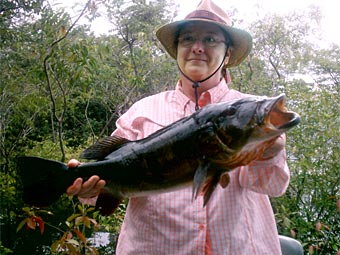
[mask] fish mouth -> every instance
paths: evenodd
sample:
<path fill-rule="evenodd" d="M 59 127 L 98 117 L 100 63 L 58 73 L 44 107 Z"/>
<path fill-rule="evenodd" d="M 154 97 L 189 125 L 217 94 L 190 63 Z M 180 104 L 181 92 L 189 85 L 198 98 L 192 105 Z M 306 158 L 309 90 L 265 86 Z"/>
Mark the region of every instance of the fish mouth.
<path fill-rule="evenodd" d="M 273 127 L 278 130 L 282 131 L 287 130 L 299 124 L 300 120 L 300 116 L 296 113 L 292 111 L 288 111 L 285 105 L 285 96 L 286 95 L 282 94 L 278 96 L 269 101 L 269 102 L 265 107 L 264 111 L 268 113 L 265 116 L 264 123 L 265 125 Z"/>

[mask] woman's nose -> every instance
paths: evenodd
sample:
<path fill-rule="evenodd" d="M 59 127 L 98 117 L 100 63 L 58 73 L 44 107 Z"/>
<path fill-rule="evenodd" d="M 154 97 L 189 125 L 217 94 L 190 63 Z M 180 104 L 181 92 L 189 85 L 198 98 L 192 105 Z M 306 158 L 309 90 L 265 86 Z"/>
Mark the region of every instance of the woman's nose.
<path fill-rule="evenodd" d="M 204 47 L 203 42 L 199 39 L 197 39 L 192 46 L 192 49 L 194 53 L 199 53 L 199 54 L 204 52 Z"/>

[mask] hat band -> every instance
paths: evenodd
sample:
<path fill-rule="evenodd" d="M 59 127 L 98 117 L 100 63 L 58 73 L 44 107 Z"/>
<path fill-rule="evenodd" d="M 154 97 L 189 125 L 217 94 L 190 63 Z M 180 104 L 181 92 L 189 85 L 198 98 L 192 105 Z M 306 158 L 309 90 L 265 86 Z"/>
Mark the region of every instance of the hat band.
<path fill-rule="evenodd" d="M 195 10 L 186 16 L 185 19 L 198 18 L 206 19 L 210 20 L 215 21 L 226 24 L 226 22 L 222 19 L 213 13 L 209 11 L 203 10 Z"/>

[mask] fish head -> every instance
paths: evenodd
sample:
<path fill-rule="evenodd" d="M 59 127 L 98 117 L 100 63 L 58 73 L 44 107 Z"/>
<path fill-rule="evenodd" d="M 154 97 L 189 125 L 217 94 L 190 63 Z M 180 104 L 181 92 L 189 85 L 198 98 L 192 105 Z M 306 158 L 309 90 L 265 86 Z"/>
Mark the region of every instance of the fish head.
<path fill-rule="evenodd" d="M 211 118 L 205 120 L 213 123 L 216 132 L 219 139 L 230 153 L 235 153 L 247 155 L 256 154 L 253 152 L 263 151 L 271 145 L 276 138 L 291 128 L 297 125 L 300 121 L 300 116 L 296 113 L 292 111 L 288 111 L 285 105 L 285 95 L 283 94 L 276 97 L 267 97 L 251 96 L 244 98 L 217 104 L 215 109 L 210 109 L 205 115 Z M 252 157 L 248 155 L 249 159 L 244 163 L 249 163 Z"/>

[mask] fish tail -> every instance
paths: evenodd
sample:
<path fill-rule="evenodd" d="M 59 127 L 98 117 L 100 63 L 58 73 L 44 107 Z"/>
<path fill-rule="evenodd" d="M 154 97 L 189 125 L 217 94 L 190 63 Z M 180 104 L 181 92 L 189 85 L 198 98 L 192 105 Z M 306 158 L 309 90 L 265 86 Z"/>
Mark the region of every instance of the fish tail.
<path fill-rule="evenodd" d="M 102 215 L 107 216 L 112 214 L 117 208 L 122 201 L 124 199 L 120 196 L 116 195 L 113 193 L 112 193 L 110 189 L 106 187 L 105 187 L 101 190 L 96 202 L 96 209 L 98 209 Z"/>
<path fill-rule="evenodd" d="M 61 162 L 35 157 L 20 157 L 17 161 L 17 165 L 18 173 L 21 178 L 23 189 L 23 201 L 30 205 L 40 207 L 45 207 L 50 205 L 57 201 L 61 195 L 65 193 L 68 186 L 72 184 L 73 180 L 68 169 L 67 165 Z"/>

